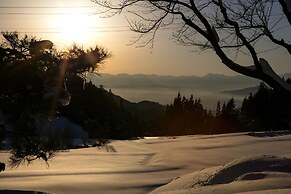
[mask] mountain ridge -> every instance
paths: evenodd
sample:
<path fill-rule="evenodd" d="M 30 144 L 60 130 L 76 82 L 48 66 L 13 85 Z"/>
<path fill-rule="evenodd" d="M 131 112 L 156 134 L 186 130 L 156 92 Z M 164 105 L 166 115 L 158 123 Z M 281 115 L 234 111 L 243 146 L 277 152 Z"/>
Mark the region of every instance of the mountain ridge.
<path fill-rule="evenodd" d="M 191 93 L 196 98 L 201 98 L 207 107 L 214 108 L 218 100 L 222 101 L 226 101 L 233 97 L 240 103 L 246 95 L 250 94 L 247 92 L 234 92 L 237 90 L 244 90 L 242 89 L 258 86 L 261 81 L 256 79 L 240 75 L 232 75 L 234 76 L 219 74 L 210 74 L 200 77 L 195 75 L 191 76 L 155 75 L 157 74 L 119 74 L 115 75 L 111 74 L 99 74 L 102 76 L 98 76 L 95 74 L 89 74 L 88 79 L 98 86 L 103 85 L 107 90 L 111 89 L 115 93 L 132 102 L 139 102 L 145 100 L 156 102 L 164 105 L 172 103 L 173 100 L 177 95 L 179 91 L 182 96 L 190 97 Z M 291 73 L 280 75 L 285 78 L 291 77 Z"/>

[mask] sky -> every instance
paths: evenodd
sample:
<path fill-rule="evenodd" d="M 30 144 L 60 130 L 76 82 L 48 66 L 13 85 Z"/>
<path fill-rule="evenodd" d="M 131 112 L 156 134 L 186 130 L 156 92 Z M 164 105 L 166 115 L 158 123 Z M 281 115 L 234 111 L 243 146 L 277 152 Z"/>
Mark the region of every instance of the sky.
<path fill-rule="evenodd" d="M 153 49 L 146 47 L 139 48 L 138 45 L 131 45 L 132 41 L 139 35 L 129 30 L 125 16 L 121 14 L 110 18 L 102 18 L 98 13 L 98 6 L 89 0 L 52 0 L 48 1 L 42 0 L 0 0 L 0 31 L 17 31 L 35 36 L 42 39 L 49 39 L 60 49 L 69 47 L 74 42 L 86 48 L 98 44 L 109 50 L 113 55 L 100 70 L 101 73 L 120 74 L 120 73 L 135 74 L 181 75 L 192 75 L 203 76 L 209 73 L 214 73 L 230 75 L 237 75 L 223 65 L 220 60 L 213 51 L 201 52 L 194 52 L 195 48 L 178 45 L 173 38 L 171 29 L 162 30 L 157 33 Z M 277 50 L 264 54 L 264 58 L 267 59 L 277 73 L 281 74 L 291 72 L 290 60 L 290 56 L 285 50 Z M 251 65 L 248 57 L 242 57 L 241 62 L 246 65 Z"/>

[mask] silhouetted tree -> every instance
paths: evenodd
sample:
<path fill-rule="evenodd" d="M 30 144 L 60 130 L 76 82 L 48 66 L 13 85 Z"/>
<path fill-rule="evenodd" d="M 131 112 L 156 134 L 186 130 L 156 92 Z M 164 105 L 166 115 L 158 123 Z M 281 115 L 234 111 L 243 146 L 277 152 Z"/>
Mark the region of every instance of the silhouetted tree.
<path fill-rule="evenodd" d="M 182 111 L 182 100 L 180 92 L 179 92 L 177 96 L 174 100 L 173 107 L 172 106 L 173 111 L 178 112 Z"/>
<path fill-rule="evenodd" d="M 209 133 L 211 130 L 212 125 L 211 124 L 213 117 L 210 112 L 204 109 L 200 99 L 194 99 L 192 94 L 188 100 L 184 95 L 182 98 L 179 92 L 178 95 L 174 100 L 173 104 L 167 105 L 165 114 L 165 118 L 163 121 L 163 127 L 164 135 L 181 135 Z"/>
<path fill-rule="evenodd" d="M 264 0 L 258 1 L 248 0 L 244 1 L 238 0 L 231 1 L 223 0 L 177 0 L 173 1 L 167 0 L 120 0 L 116 1 L 110 0 L 91 0 L 104 8 L 107 17 L 121 13 L 125 13 L 131 29 L 135 32 L 140 33 L 140 37 L 136 41 L 145 40 L 144 45 L 151 43 L 152 46 L 158 29 L 171 28 L 177 29 L 175 36 L 179 43 L 188 46 L 193 46 L 198 47 L 203 50 L 209 49 L 213 49 L 222 62 L 230 69 L 238 73 L 261 80 L 273 88 L 286 93 L 291 97 L 291 85 L 287 83 L 282 79 L 272 70 L 271 66 L 265 59 L 261 58 L 263 51 L 261 45 L 267 45 L 268 49 L 278 47 L 286 51 L 291 54 L 290 36 L 284 36 L 283 34 L 290 34 L 291 16 L 289 1 L 280 0 L 276 1 Z M 237 56 L 239 53 L 243 53 L 250 57 L 253 65 L 248 66 L 237 61 Z M 288 26 L 288 28 L 282 28 L 282 26 Z"/>
<path fill-rule="evenodd" d="M 12 150 L 11 164 L 16 166 L 25 161 L 30 162 L 36 159 L 42 159 L 46 161 L 53 156 L 55 151 L 60 148 L 47 138 L 39 138 L 40 130 L 47 130 L 47 128 L 38 129 L 37 122 L 41 121 L 50 123 L 51 117 L 57 113 L 60 107 L 69 105 L 71 99 L 71 95 L 68 91 L 66 85 L 66 80 L 73 76 L 83 77 L 83 73 L 90 71 L 94 71 L 98 66 L 110 56 L 110 53 L 98 46 L 85 50 L 75 45 L 69 50 L 62 52 L 57 51 L 53 46 L 52 42 L 48 40 L 39 40 L 34 37 L 21 36 L 16 32 L 3 32 L 2 34 L 4 39 L 0 46 L 0 53 L 1 57 L 0 66 L 0 109 L 5 116 L 6 121 L 11 125 L 13 129 L 4 129 L 9 134 L 13 141 Z"/>
<path fill-rule="evenodd" d="M 217 133 L 237 132 L 241 130 L 241 128 L 239 120 L 239 112 L 236 108 L 235 110 L 235 102 L 233 98 L 232 98 L 226 103 L 224 102 L 222 107 L 221 108 L 220 101 L 218 101 L 216 110 L 215 123 L 215 128 L 214 132 Z"/>
<path fill-rule="evenodd" d="M 247 98 L 245 98 L 242 104 L 241 112 L 242 119 L 246 126 L 250 128 L 249 130 L 261 131 L 264 130 L 270 130 L 291 129 L 291 118 L 290 120 L 291 112 L 291 103 L 289 97 L 280 92 L 267 87 L 264 83 L 261 83 L 258 88 L 258 91 L 254 95 L 250 94 Z"/>
<path fill-rule="evenodd" d="M 221 116 L 221 106 L 220 101 L 217 102 L 216 113 L 216 118 L 220 118 Z"/>

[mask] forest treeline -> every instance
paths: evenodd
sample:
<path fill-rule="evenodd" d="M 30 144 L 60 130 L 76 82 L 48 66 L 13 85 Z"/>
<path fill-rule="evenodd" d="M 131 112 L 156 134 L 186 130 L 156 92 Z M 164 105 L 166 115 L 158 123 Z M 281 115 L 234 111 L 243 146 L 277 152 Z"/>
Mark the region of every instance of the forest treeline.
<path fill-rule="evenodd" d="M 250 131 L 252 132 L 257 131 L 266 131 L 287 130 L 291 130 L 291 102 L 289 97 L 283 94 L 270 88 L 263 82 L 259 85 L 257 92 L 253 94 L 251 92 L 243 101 L 241 107 L 236 107 L 234 98 L 232 98 L 225 102 L 218 101 L 215 112 L 213 113 L 209 110 L 204 109 L 201 99 L 193 99 L 193 94 L 189 98 L 181 97 L 180 92 L 172 104 L 168 105 L 167 106 L 163 120 L 160 126 L 161 134 L 166 135 L 178 135 L 201 134 L 211 134 L 228 133 Z M 291 83 L 290 78 L 286 82 Z"/>
<path fill-rule="evenodd" d="M 142 106 L 137 103 L 131 103 L 113 94 L 110 89 L 108 92 L 103 86 L 98 87 L 89 81 L 83 88 L 83 80 L 77 77 L 72 80 L 68 80 L 68 89 L 72 95 L 72 101 L 68 106 L 64 107 L 60 110 L 59 115 L 62 115 L 79 124 L 86 130 L 88 130 L 90 137 L 95 138 L 124 139 L 142 136 L 168 136 L 183 135 L 206 134 L 232 133 L 237 132 L 252 131 L 291 130 L 291 103 L 289 98 L 283 94 L 276 92 L 263 83 L 260 84 L 257 92 L 248 96 L 244 99 L 241 107 L 236 107 L 233 97 L 226 102 L 218 101 L 215 113 L 208 110 L 203 107 L 202 99 L 195 99 L 192 95 L 188 98 L 178 93 L 177 97 L 173 99 L 173 103 L 166 106 L 144 102 Z"/>
<path fill-rule="evenodd" d="M 241 107 L 237 107 L 233 98 L 226 102 L 218 101 L 215 112 L 205 109 L 203 105 L 203 99 L 195 99 L 193 95 L 188 98 L 178 93 L 172 104 L 164 106 L 152 102 L 134 103 L 127 101 L 107 90 L 102 85 L 96 86 L 91 82 L 87 82 L 81 77 L 77 75 L 70 75 L 66 81 L 66 88 L 71 97 L 69 105 L 65 106 L 61 106 L 55 114 L 55 116 L 62 116 L 79 125 L 88 132 L 90 138 L 119 139 L 126 139 L 134 137 L 149 136 L 165 136 L 228 133 L 250 131 L 283 130 L 291 130 L 291 103 L 288 97 L 274 91 L 263 83 L 260 84 L 257 92 L 248 96 L 244 99 Z M 13 126 L 22 128 L 26 134 L 34 134 L 36 129 L 33 120 L 26 114 L 29 112 L 33 114 L 34 110 L 23 109 L 22 107 L 41 106 L 33 103 L 33 99 L 28 100 L 20 98 L 19 102 L 16 102 L 16 98 L 9 101 L 2 96 L 1 107 L 2 112 L 11 114 L 14 121 Z M 21 86 L 23 90 L 19 95 L 27 95 L 27 87 Z M 38 93 L 34 93 L 32 97 L 36 98 L 39 94 L 42 100 L 42 92 Z"/>

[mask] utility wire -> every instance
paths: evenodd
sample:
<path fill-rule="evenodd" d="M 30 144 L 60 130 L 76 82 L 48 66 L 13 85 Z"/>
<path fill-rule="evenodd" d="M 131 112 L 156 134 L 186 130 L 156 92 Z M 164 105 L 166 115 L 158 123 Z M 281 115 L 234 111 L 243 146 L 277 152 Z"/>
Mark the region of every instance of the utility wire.
<path fill-rule="evenodd" d="M 35 28 L 33 27 L 29 28 L 21 27 L 23 28 L 19 27 L 16 27 L 17 29 L 22 30 L 57 30 L 64 29 L 60 27 L 50 28 L 35 27 Z M 131 26 L 101 26 L 103 27 L 99 26 L 100 27 L 95 26 L 97 27 L 88 27 L 85 29 L 93 29 L 91 30 L 98 29 L 113 29 L 124 28 L 128 28 Z M 9 28 L 5 28 L 9 30 L 10 29 L 16 29 L 11 27 Z"/>
<path fill-rule="evenodd" d="M 0 15 L 97 15 L 97 13 L 95 12 L 83 12 L 79 13 L 81 12 L 76 13 L 72 12 L 56 12 L 52 13 L 46 12 L 48 13 L 40 12 L 33 13 L 31 12 L 7 12 L 5 13 L 1 12 Z"/>
<path fill-rule="evenodd" d="M 19 32 L 20 33 L 45 33 L 52 34 L 52 33 L 56 34 L 60 33 L 64 33 L 63 28 L 24 28 L 15 28 L 9 27 L 11 28 L 2 28 L 2 31 L 11 31 L 15 30 Z M 101 33 L 105 33 L 122 32 L 127 32 L 131 31 L 129 28 L 129 26 L 107 26 L 109 27 L 103 26 L 105 27 L 92 27 L 84 28 L 84 31 L 88 32 Z M 79 30 L 82 31 L 82 30 L 83 29 Z"/>
<path fill-rule="evenodd" d="M 47 30 L 35 30 L 37 31 L 29 30 L 23 30 L 19 31 L 16 27 L 14 30 L 15 30 L 20 33 L 28 33 L 45 34 L 56 34 L 67 33 L 60 28 L 55 28 L 56 30 L 49 31 Z M 132 30 L 130 29 L 120 29 L 106 30 L 106 27 L 105 30 L 97 30 L 99 29 L 93 30 L 95 29 L 89 30 L 84 30 L 85 32 L 94 33 L 108 33 L 125 32 L 132 32 Z M 170 28 L 164 28 L 160 30 L 168 30 L 177 29 L 173 27 L 168 27 Z M 8 31 L 12 30 L 12 29 L 11 27 L 10 30 L 8 29 L 2 29 L 2 31 Z M 38 28 L 41 29 L 43 28 Z M 82 33 L 82 30 L 81 31 Z"/>
<path fill-rule="evenodd" d="M 100 27 L 88 27 L 83 29 L 90 32 L 113 32 L 128 31 L 132 31 L 130 28 L 130 26 L 102 26 L 104 27 L 98 26 Z M 48 33 L 55 32 L 62 32 L 63 29 L 65 29 L 60 27 L 56 28 L 37 28 L 30 27 L 32 28 L 24 28 L 18 27 L 12 28 L 14 27 L 11 27 L 7 28 L 2 28 L 2 30 L 20 30 L 24 32 L 28 31 L 31 32 L 50 32 Z M 161 30 L 168 30 L 177 29 L 177 27 L 162 27 Z M 81 30 L 82 32 L 82 29 Z"/>
<path fill-rule="evenodd" d="M 80 5 L 78 6 L 23 6 L 25 7 L 21 6 L 0 6 L 0 9 L 61 9 L 65 8 L 63 9 L 79 8 L 96 8 L 99 6 L 84 6 Z"/>
<path fill-rule="evenodd" d="M 35 33 L 39 34 L 39 33 L 43 34 L 41 33 L 46 34 L 56 34 L 67 33 L 63 31 L 16 31 L 19 33 Z M 86 29 L 86 32 L 102 33 L 107 33 L 122 32 L 129 32 L 132 30 L 97 30 L 87 31 Z"/>

